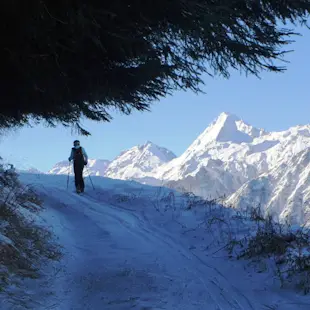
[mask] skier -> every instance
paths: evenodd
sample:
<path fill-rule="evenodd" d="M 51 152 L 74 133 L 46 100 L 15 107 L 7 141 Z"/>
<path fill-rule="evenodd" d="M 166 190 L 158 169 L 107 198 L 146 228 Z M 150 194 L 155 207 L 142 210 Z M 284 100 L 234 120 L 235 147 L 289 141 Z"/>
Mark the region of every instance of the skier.
<path fill-rule="evenodd" d="M 88 157 L 86 153 L 84 148 L 80 146 L 80 141 L 76 140 L 75 139 L 74 143 L 74 147 L 72 148 L 70 157 L 68 159 L 70 163 L 72 159 L 73 161 L 75 180 L 76 192 L 79 193 L 84 192 L 84 186 L 85 188 L 83 177 L 83 170 L 85 165 L 87 165 Z"/>

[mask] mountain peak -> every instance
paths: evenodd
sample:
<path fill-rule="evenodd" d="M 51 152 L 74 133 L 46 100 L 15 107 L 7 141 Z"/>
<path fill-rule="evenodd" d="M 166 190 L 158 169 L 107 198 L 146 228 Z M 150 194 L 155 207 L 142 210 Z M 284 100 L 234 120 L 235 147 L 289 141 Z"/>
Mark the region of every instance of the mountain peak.
<path fill-rule="evenodd" d="M 154 143 L 148 140 L 142 145 L 139 145 L 138 147 L 139 151 L 143 152 L 146 151 L 152 153 L 152 155 L 158 156 L 160 158 L 165 162 L 169 161 L 175 158 L 176 156 L 174 153 L 169 150 Z M 137 148 L 135 147 L 131 148 L 133 149 Z"/>
<path fill-rule="evenodd" d="M 162 165 L 170 161 L 177 156 L 167 149 L 159 146 L 148 140 L 144 144 L 133 147 L 127 150 L 122 152 L 117 158 L 112 161 L 107 170 L 105 175 L 110 178 L 127 179 L 134 179 L 143 176 Z"/>
<path fill-rule="evenodd" d="M 146 145 L 154 145 L 154 143 L 148 140 L 143 144 Z"/>
<path fill-rule="evenodd" d="M 252 143 L 253 139 L 260 136 L 263 131 L 256 128 L 250 125 L 245 122 L 239 117 L 231 113 L 226 112 L 222 112 L 207 128 L 200 136 L 198 139 L 204 144 L 208 144 L 211 142 L 230 142 L 238 144 L 245 143 Z"/>
<path fill-rule="evenodd" d="M 253 141 L 253 137 L 249 134 L 249 130 L 242 130 L 245 128 L 252 128 L 251 126 L 246 124 L 238 117 L 236 115 L 225 112 L 223 112 L 210 124 L 200 137 L 200 140 L 206 143 L 214 141 L 217 142 L 230 142 L 239 144 L 243 142 L 249 143 Z"/>
<path fill-rule="evenodd" d="M 139 147 L 144 148 L 153 147 L 157 148 L 158 146 L 152 142 L 148 140 L 147 141 Z"/>
<path fill-rule="evenodd" d="M 241 119 L 236 115 L 232 113 L 228 112 L 222 112 L 216 119 L 215 121 L 221 121 L 229 119 L 232 120 L 237 121 L 241 121 Z"/>

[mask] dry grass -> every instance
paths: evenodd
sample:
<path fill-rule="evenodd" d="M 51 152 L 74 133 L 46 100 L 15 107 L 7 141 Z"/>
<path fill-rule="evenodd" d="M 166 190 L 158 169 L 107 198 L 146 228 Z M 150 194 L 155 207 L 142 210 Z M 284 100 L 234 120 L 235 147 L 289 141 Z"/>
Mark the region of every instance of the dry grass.
<path fill-rule="evenodd" d="M 60 248 L 55 244 L 52 233 L 47 229 L 38 225 L 32 215 L 40 212 L 43 207 L 42 202 L 30 187 L 26 187 L 19 183 L 17 175 L 13 169 L 7 170 L 0 164 L 0 238 L 2 234 L 4 240 L 0 244 L 0 291 L 3 291 L 10 281 L 10 277 L 15 276 L 19 278 L 38 278 L 40 275 L 40 269 L 47 260 L 58 260 L 61 256 Z"/>
<path fill-rule="evenodd" d="M 249 213 L 247 209 L 244 214 L 249 215 L 249 219 L 256 224 L 255 232 L 250 237 L 246 237 L 241 240 L 242 248 L 237 258 L 242 258 L 251 259 L 257 261 L 268 259 L 272 262 L 276 275 L 280 281 L 281 287 L 294 287 L 306 294 L 310 293 L 310 229 L 303 227 L 293 230 L 288 223 L 286 225 L 275 222 L 272 217 L 268 215 L 264 217 L 259 207 L 252 209 Z"/>
<path fill-rule="evenodd" d="M 225 249 L 231 258 L 234 257 L 238 259 L 247 259 L 267 265 L 271 262 L 272 267 L 276 276 L 280 281 L 281 288 L 292 287 L 306 294 L 310 293 L 310 230 L 304 227 L 294 231 L 289 224 L 284 225 L 277 222 L 269 215 L 264 215 L 261 206 L 254 207 L 250 207 L 245 210 L 237 210 L 233 208 L 224 206 L 221 202 L 222 198 L 206 200 L 198 197 L 192 193 L 188 192 L 183 192 L 182 196 L 184 201 L 183 210 L 190 210 L 194 212 L 198 209 L 203 210 L 205 214 L 204 219 L 196 227 L 184 230 L 184 234 L 202 228 L 212 237 L 205 249 L 217 246 L 218 248 L 213 254 Z M 163 204 L 163 199 L 157 199 L 156 210 Z M 168 204 L 169 209 L 173 209 L 171 204 Z"/>

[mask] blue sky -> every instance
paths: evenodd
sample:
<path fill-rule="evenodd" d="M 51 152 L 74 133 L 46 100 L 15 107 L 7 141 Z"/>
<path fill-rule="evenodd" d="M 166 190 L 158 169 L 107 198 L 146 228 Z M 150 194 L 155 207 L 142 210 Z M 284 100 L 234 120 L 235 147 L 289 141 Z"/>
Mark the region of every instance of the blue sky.
<path fill-rule="evenodd" d="M 151 112 L 135 112 L 128 116 L 114 114 L 114 120 L 110 123 L 84 122 L 84 126 L 93 134 L 89 137 L 80 137 L 71 134 L 71 130 L 60 126 L 56 128 L 45 128 L 40 125 L 33 128 L 24 128 L 15 132 L 11 131 L 5 136 L 0 137 L 0 155 L 14 164 L 18 167 L 33 166 L 42 171 L 47 171 L 57 162 L 68 159 L 73 139 L 79 138 L 90 158 L 113 159 L 122 151 L 138 144 L 142 144 L 148 140 L 171 150 L 179 156 L 207 126 L 213 120 L 222 112 L 230 112 L 237 115 L 252 125 L 271 131 L 277 131 L 286 129 L 292 126 L 310 123 L 310 86 L 309 82 L 310 62 L 310 31 L 305 29 L 302 37 L 296 37 L 296 42 L 287 48 L 295 50 L 284 58 L 290 62 L 287 66 L 287 70 L 284 74 L 266 73 L 261 73 L 261 79 L 234 72 L 229 80 L 206 77 L 204 90 L 206 94 L 197 95 L 191 92 L 178 92 L 152 105 Z"/>

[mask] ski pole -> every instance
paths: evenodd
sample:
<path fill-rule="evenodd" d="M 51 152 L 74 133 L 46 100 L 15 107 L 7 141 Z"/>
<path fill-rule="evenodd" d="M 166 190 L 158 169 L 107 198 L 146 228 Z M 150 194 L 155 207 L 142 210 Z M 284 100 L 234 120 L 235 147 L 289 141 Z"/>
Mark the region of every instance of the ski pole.
<path fill-rule="evenodd" d="M 69 160 L 69 166 L 67 180 L 67 189 L 68 191 L 69 183 L 69 177 L 71 168 L 71 164 Z"/>
<path fill-rule="evenodd" d="M 89 178 L 93 188 L 93 190 L 95 190 L 92 180 L 90 176 L 90 172 L 88 168 L 87 169 Z"/>

